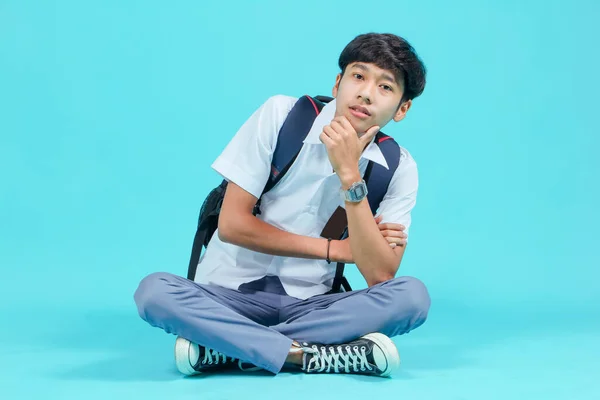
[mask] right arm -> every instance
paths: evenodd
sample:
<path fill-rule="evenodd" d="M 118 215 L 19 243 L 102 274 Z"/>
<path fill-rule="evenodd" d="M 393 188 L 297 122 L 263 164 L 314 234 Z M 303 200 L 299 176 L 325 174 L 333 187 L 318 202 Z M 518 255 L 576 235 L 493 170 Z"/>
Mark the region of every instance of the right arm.
<path fill-rule="evenodd" d="M 259 219 L 254 216 L 252 212 L 257 200 L 255 196 L 247 192 L 233 182 L 229 182 L 224 197 L 218 224 L 218 236 L 221 241 L 249 249 L 257 252 L 279 256 L 316 259 L 326 259 L 327 251 L 327 238 L 316 238 L 289 233 Z M 339 241 L 332 241 L 330 248 L 330 256 L 332 261 L 343 261 L 352 262 L 350 253 L 344 254 L 344 246 L 339 246 Z"/>
<path fill-rule="evenodd" d="M 277 141 L 277 133 L 293 104 L 286 96 L 273 96 L 266 102 L 246 121 L 226 148 L 213 164 L 215 170 L 228 180 L 228 183 L 220 213 L 218 225 L 218 235 L 221 241 L 262 253 L 280 256 L 315 259 L 327 259 L 327 239 L 310 237 L 290 233 L 282 230 L 255 217 L 252 211 L 268 179 L 271 166 L 271 157 Z M 330 259 L 335 262 L 354 263 L 347 238 L 346 240 L 332 240 L 330 246 Z"/>
<path fill-rule="evenodd" d="M 326 259 L 327 251 L 327 238 L 316 238 L 294 234 L 280 229 L 255 217 L 252 212 L 257 201 L 256 197 L 241 188 L 233 182 L 229 182 L 226 190 L 221 209 L 218 224 L 218 236 L 221 241 L 262 253 L 287 257 L 315 259 Z M 330 246 L 330 261 L 335 262 L 354 263 L 349 240 L 332 240 Z M 380 227 L 381 232 L 390 244 L 393 243 L 397 244 L 404 243 L 401 233 L 403 228 L 396 224 L 388 224 Z M 381 216 L 376 219 L 379 227 Z"/>

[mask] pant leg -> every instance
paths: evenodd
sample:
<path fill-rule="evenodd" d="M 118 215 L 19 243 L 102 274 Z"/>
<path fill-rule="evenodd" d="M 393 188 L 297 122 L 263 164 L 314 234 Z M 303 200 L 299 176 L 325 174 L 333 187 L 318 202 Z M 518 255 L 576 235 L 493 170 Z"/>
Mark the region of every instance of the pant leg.
<path fill-rule="evenodd" d="M 407 333 L 425 323 L 430 304 L 430 299 L 425 285 L 419 280 L 409 277 L 399 277 L 359 291 L 315 296 L 304 301 L 299 301 L 281 309 L 282 322 L 271 327 L 275 330 L 295 340 L 312 343 L 329 344 L 345 343 L 372 332 L 379 332 L 391 337 Z"/>
<path fill-rule="evenodd" d="M 193 342 L 213 349 L 233 358 L 244 360 L 273 373 L 279 373 L 289 352 L 293 340 L 266 326 L 278 319 L 278 305 L 269 303 L 267 294 L 245 294 L 238 291 L 225 288 L 198 284 L 182 277 L 167 273 L 153 273 L 142 280 L 134 295 L 139 315 L 152 326 L 161 328 L 168 333 L 183 337 Z"/>

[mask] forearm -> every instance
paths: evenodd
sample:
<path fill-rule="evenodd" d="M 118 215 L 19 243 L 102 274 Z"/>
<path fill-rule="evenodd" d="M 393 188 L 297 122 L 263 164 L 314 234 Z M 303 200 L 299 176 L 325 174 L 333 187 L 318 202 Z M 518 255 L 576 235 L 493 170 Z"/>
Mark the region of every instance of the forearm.
<path fill-rule="evenodd" d="M 367 198 L 358 203 L 346 202 L 346 210 L 348 222 L 348 229 L 351 252 L 355 263 L 369 286 L 388 280 L 393 278 L 398 268 L 398 259 L 396 254 L 387 241 L 381 234 L 370 209 Z M 353 183 L 361 179 L 360 175 L 357 170 L 356 172 L 340 178 L 342 182 L 342 188 L 345 190 Z"/>
<path fill-rule="evenodd" d="M 327 240 L 323 238 L 316 238 L 294 234 L 280 229 L 259 219 L 252 215 L 244 215 L 233 218 L 229 221 L 220 221 L 219 226 L 219 238 L 224 242 L 229 243 L 261 253 L 287 257 L 291 257 L 313 259 L 325 259 L 327 254 Z"/>

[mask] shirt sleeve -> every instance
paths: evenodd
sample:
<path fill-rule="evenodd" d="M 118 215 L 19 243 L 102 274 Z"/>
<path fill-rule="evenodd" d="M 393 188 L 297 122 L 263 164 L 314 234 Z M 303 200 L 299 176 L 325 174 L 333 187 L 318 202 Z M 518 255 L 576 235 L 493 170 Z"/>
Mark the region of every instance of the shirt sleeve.
<path fill-rule="evenodd" d="M 401 148 L 401 158 L 399 166 L 393 176 L 385 196 L 381 203 L 377 214 L 382 216 L 382 223 L 395 223 L 405 225 L 405 232 L 408 236 L 411 223 L 411 213 L 416 203 L 418 187 L 418 172 L 416 163 L 409 153 Z"/>
<path fill-rule="evenodd" d="M 272 157 L 276 144 L 279 131 L 289 112 L 297 100 L 296 98 L 281 95 L 277 95 L 270 98 L 256 110 L 237 132 L 233 138 L 213 163 L 212 168 L 229 182 L 234 183 L 257 198 L 262 194 L 270 173 Z"/>

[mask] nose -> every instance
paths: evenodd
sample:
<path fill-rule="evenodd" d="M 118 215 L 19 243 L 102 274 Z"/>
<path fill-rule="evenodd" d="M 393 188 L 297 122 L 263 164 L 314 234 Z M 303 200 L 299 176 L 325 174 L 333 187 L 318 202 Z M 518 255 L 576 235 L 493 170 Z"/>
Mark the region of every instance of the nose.
<path fill-rule="evenodd" d="M 371 93 L 372 89 L 370 84 L 366 84 L 361 87 L 358 98 L 361 99 L 366 103 L 371 104 L 372 95 Z"/>

